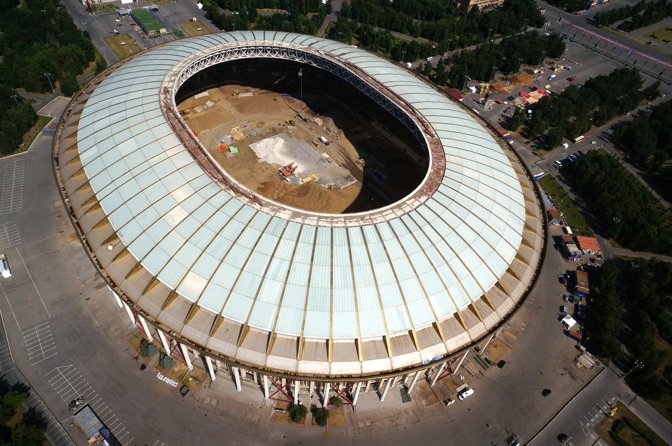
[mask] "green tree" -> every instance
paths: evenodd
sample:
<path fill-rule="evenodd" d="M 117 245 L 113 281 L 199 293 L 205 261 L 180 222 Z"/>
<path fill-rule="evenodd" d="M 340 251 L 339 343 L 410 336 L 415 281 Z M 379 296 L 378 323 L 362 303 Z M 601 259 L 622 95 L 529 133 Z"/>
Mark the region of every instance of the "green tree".
<path fill-rule="evenodd" d="M 304 419 L 308 412 L 307 407 L 300 403 L 295 405 L 291 404 L 288 409 L 289 414 L 291 421 L 297 423 Z"/>
<path fill-rule="evenodd" d="M 327 408 L 321 407 L 319 408 L 314 408 L 312 412 L 315 419 L 315 422 L 320 426 L 325 426 L 328 424 L 328 420 L 330 416 L 330 412 Z"/>
<path fill-rule="evenodd" d="M 46 443 L 46 438 L 43 433 L 36 427 L 28 424 L 20 423 L 12 430 L 12 440 L 14 445 L 29 446 L 42 446 Z"/>

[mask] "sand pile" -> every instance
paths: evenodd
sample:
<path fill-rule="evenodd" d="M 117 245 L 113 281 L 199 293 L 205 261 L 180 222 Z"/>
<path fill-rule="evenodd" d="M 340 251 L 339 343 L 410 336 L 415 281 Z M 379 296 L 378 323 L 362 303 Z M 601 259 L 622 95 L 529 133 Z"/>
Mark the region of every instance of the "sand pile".
<path fill-rule="evenodd" d="M 332 190 L 328 190 L 316 183 L 306 183 L 299 185 L 292 185 L 282 181 L 267 181 L 261 183 L 257 189 L 258 193 L 277 202 L 290 206 L 311 211 L 325 213 L 340 213 L 347 209 L 353 200 L 351 191 Z"/>

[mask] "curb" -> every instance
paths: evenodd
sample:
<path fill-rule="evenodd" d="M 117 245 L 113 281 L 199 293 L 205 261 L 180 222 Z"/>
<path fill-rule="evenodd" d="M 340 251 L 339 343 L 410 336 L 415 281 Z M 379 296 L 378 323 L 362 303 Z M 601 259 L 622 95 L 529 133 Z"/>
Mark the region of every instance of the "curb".
<path fill-rule="evenodd" d="M 603 367 L 601 371 L 588 381 L 579 391 L 558 410 L 539 430 L 533 437 L 524 444 L 528 445 L 538 437 L 541 432 L 558 416 L 560 412 L 564 409 L 582 393 L 595 379 L 603 374 L 608 368 L 603 364 L 602 365 Z"/>

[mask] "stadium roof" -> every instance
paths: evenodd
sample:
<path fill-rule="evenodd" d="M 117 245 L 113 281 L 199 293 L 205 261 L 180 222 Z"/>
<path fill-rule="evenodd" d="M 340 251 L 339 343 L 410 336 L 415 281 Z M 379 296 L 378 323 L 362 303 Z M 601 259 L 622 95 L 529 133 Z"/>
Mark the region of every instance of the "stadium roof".
<path fill-rule="evenodd" d="M 180 297 L 226 319 L 263 331 L 305 338 L 330 339 L 367 339 L 420 329 L 445 320 L 482 297 L 506 274 L 520 249 L 526 222 L 526 203 L 520 180 L 511 160 L 490 134 L 461 108 L 404 69 L 360 49 L 321 38 L 277 32 L 233 32 L 180 40 L 149 51 L 114 69 L 91 94 L 81 114 L 77 134 L 78 155 L 95 198 L 123 246 L 143 268 Z M 369 213 L 339 215 L 289 212 L 285 205 L 261 206 L 245 200 L 207 175 L 178 138 L 161 109 L 160 91 L 169 72 L 185 60 L 232 44 L 301 47 L 355 66 L 419 111 L 437 135 L 446 158 L 440 182 L 431 194 L 406 206 L 396 205 Z M 165 304 L 152 315 L 159 321 Z"/>

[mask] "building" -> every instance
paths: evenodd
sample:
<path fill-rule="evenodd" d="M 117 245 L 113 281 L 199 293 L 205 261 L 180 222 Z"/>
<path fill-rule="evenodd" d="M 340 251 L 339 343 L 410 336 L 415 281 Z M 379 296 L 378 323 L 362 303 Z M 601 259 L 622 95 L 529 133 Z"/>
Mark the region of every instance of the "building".
<path fill-rule="evenodd" d="M 513 153 L 460 106 L 407 71 L 361 49 L 317 37 L 264 31 L 225 33 L 181 40 L 154 48 L 98 76 L 71 102 L 57 130 L 55 147 L 56 171 L 66 205 L 81 237 L 119 305 L 148 338 L 192 368 L 197 361 L 206 366 L 212 380 L 229 374 L 240 391 L 245 380 L 263 388 L 265 398 L 283 397 L 297 402 L 301 395 L 319 388 L 325 405 L 332 393 L 355 405 L 359 394 L 377 384 L 383 399 L 392 385 L 402 382 L 410 393 L 421 376 L 433 382 L 458 369 L 471 347 L 489 337 L 515 311 L 533 285 L 542 260 L 546 234 L 540 198 L 531 177 Z M 402 200 L 381 208 L 355 214 L 319 214 L 281 205 L 243 187 L 212 161 L 175 109 L 178 88 L 207 69 L 236 60 L 252 64 L 271 59 L 323 71 L 343 79 L 386 109 L 414 134 L 429 158 L 429 169 L 421 184 Z"/>
<path fill-rule="evenodd" d="M 473 7 L 477 7 L 481 10 L 493 9 L 500 7 L 504 4 L 504 0 L 458 0 L 457 3 L 462 6 L 467 7 L 465 8 L 470 9 Z"/>

